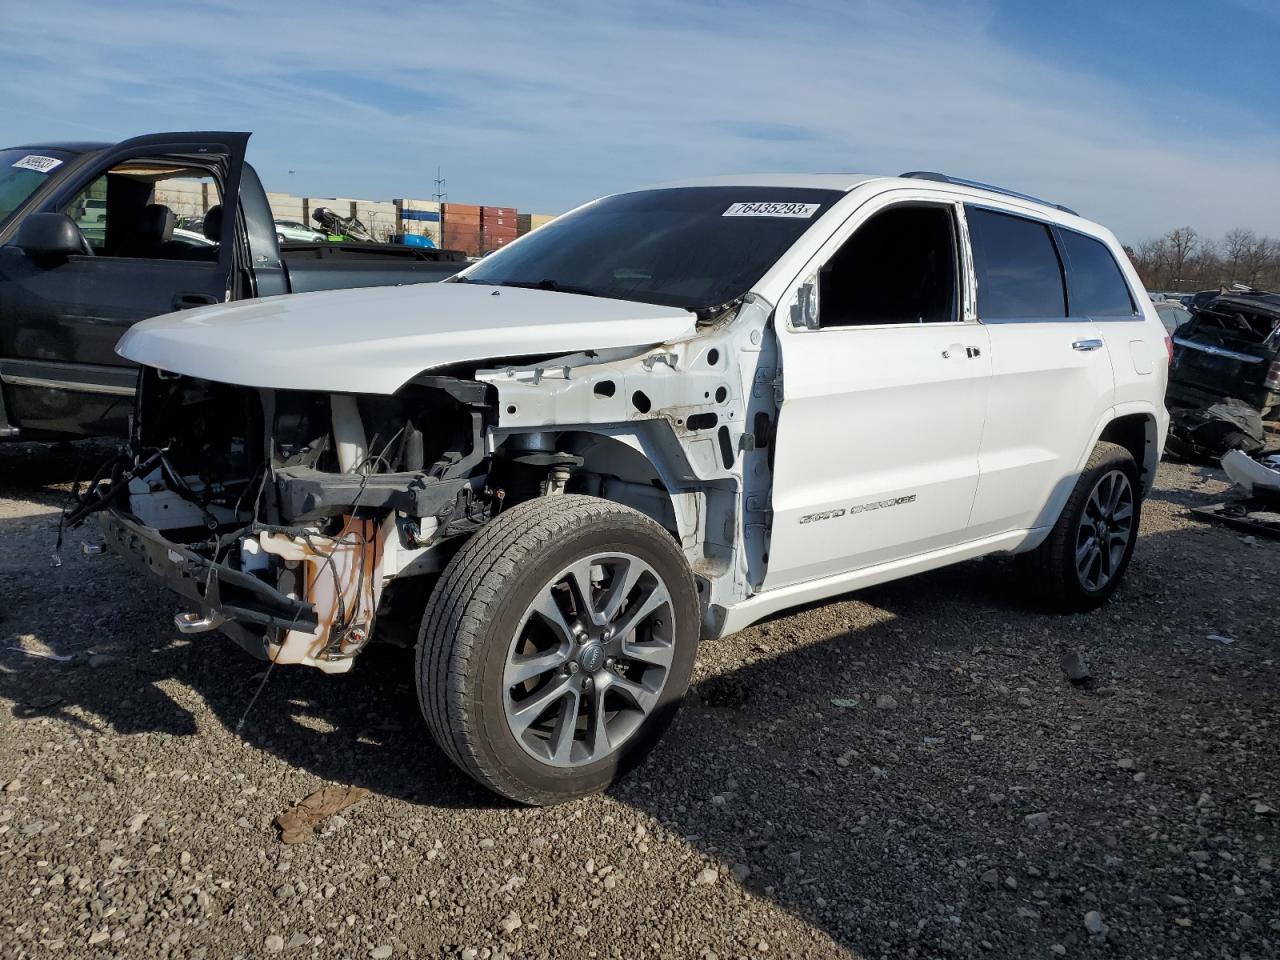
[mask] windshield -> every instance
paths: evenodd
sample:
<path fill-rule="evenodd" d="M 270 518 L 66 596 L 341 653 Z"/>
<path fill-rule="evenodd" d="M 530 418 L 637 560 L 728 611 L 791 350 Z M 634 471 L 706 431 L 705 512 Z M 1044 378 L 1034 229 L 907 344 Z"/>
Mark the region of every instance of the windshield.
<path fill-rule="evenodd" d="M 20 206 L 45 183 L 48 177 L 72 155 L 63 151 L 20 149 L 0 149 L 0 225 L 4 224 L 16 209 Z"/>
<path fill-rule="evenodd" d="M 535 287 L 700 310 L 731 302 L 749 291 L 780 256 L 843 194 L 832 190 L 749 187 L 692 187 L 644 191 L 608 197 L 537 229 L 514 246 L 489 256 L 457 281 Z"/>

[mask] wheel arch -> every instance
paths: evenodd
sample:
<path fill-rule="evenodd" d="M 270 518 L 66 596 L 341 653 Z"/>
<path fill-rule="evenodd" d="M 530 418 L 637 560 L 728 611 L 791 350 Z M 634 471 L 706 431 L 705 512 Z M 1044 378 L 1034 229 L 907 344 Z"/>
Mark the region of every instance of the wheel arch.
<path fill-rule="evenodd" d="M 1114 416 L 1103 425 L 1090 448 L 1100 441 L 1115 443 L 1129 451 L 1138 467 L 1143 496 L 1149 493 L 1154 483 L 1161 453 L 1159 421 L 1153 411 L 1139 410 L 1128 412 L 1117 410 Z"/>

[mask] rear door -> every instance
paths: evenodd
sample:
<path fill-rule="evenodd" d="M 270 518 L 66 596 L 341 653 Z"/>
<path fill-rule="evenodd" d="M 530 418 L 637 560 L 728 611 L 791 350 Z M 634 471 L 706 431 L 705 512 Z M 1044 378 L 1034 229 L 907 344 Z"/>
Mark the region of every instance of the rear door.
<path fill-rule="evenodd" d="M 175 218 L 237 196 L 248 134 L 192 133 L 148 136 L 123 142 L 80 171 L 40 206 L 41 211 L 68 214 L 80 227 L 94 252 L 53 263 L 35 263 L 11 243 L 0 251 L 0 371 L 9 418 L 27 429 L 89 434 L 119 432 L 129 411 L 135 376 L 133 368 L 113 351 L 121 334 L 136 321 L 176 310 L 223 301 L 235 282 L 237 217 L 224 217 L 215 237 L 173 233 L 155 206 L 166 207 Z M 199 194 L 189 189 L 204 182 Z"/>
<path fill-rule="evenodd" d="M 1149 404 L 1154 396 L 1163 396 L 1163 385 L 1157 385 L 1167 371 L 1168 360 L 1164 326 L 1151 306 L 1152 317 L 1148 318 L 1141 309 L 1139 297 L 1147 299 L 1140 286 L 1135 290 L 1127 279 L 1112 249 L 1103 239 L 1057 225 L 1053 230 L 1066 267 L 1069 314 L 1074 317 L 1088 318 L 1105 344 L 1104 350 L 1110 361 L 1114 387 L 1114 406 L 1137 402 Z"/>
<path fill-rule="evenodd" d="M 1090 317 L 1069 315 L 1064 262 L 1051 224 L 1011 209 L 967 203 L 965 213 L 976 267 L 978 316 L 989 335 L 992 372 L 985 427 L 979 452 L 980 478 L 971 521 L 971 532 L 975 538 L 1050 524 L 1068 493 L 1083 450 L 1090 444 L 1095 427 L 1113 402 L 1114 384 L 1107 343 Z"/>

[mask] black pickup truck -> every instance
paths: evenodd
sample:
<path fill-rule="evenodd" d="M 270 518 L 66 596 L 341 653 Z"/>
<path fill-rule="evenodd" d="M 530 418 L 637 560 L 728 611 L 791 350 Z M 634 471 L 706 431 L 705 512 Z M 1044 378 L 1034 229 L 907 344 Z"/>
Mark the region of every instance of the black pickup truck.
<path fill-rule="evenodd" d="M 445 279 L 467 265 L 459 252 L 369 243 L 280 245 L 262 183 L 245 158 L 248 133 L 185 132 L 149 135 L 116 143 L 53 143 L 0 149 L 0 438 L 37 439 L 124 434 L 135 390 L 136 370 L 114 352 L 119 337 L 135 322 L 181 309 L 225 301 L 343 288 L 429 282 Z M 180 210 L 156 202 L 157 196 L 190 199 Z M 202 220 L 179 221 L 183 213 L 202 215 Z"/>

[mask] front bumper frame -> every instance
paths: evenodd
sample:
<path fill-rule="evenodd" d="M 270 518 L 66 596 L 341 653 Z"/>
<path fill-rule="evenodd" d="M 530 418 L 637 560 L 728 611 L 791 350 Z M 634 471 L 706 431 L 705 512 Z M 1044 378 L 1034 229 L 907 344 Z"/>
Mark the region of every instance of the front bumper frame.
<path fill-rule="evenodd" d="M 285 594 L 252 575 L 212 561 L 183 545 L 173 542 L 114 507 L 99 511 L 97 518 L 108 548 L 136 568 L 144 569 L 161 578 L 169 588 L 194 604 L 211 625 L 258 659 L 269 659 L 269 647 L 278 629 L 315 630 L 319 621 L 313 605 Z"/>

